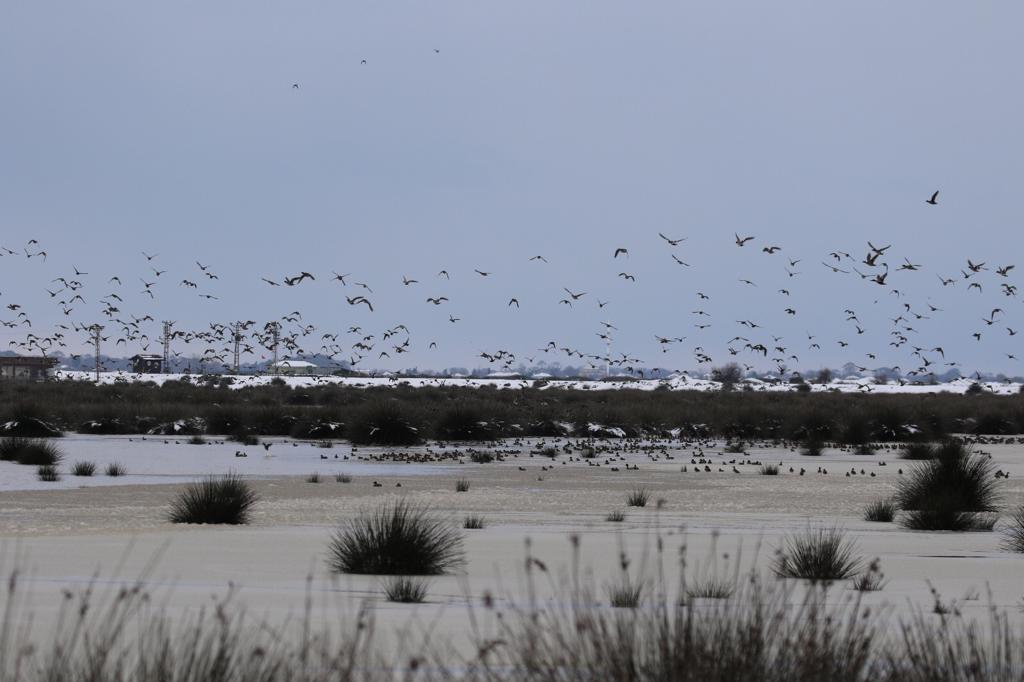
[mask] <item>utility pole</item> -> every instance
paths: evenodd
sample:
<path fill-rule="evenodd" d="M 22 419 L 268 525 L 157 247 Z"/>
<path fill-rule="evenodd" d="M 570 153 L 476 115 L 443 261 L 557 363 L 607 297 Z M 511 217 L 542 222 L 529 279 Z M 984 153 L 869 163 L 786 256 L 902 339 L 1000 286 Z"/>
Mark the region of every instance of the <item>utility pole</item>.
<path fill-rule="evenodd" d="M 163 348 L 163 370 L 166 374 L 170 372 L 170 353 L 171 331 L 175 321 L 165 321 L 162 322 L 163 328 L 163 334 L 162 338 Z"/>
<path fill-rule="evenodd" d="M 100 380 L 101 362 L 100 358 L 101 350 L 101 342 L 102 338 L 101 333 L 104 328 L 102 325 L 94 324 L 89 329 L 92 334 L 92 342 L 94 346 L 95 358 L 95 380 L 98 384 Z"/>

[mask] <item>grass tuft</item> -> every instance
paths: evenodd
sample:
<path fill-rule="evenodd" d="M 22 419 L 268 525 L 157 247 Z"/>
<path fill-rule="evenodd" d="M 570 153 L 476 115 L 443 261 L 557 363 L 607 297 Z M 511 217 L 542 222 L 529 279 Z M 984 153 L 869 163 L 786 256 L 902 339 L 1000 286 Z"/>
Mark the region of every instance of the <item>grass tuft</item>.
<path fill-rule="evenodd" d="M 77 461 L 72 466 L 70 472 L 73 476 L 89 477 L 94 475 L 96 471 L 96 463 L 89 461 Z"/>
<path fill-rule="evenodd" d="M 467 515 L 464 519 L 463 528 L 477 530 L 485 528 L 485 518 L 480 515 Z"/>
<path fill-rule="evenodd" d="M 642 581 L 633 581 L 624 575 L 619 581 L 608 586 L 607 589 L 610 606 L 617 608 L 625 608 L 636 609 L 639 605 L 645 592 L 646 584 Z"/>
<path fill-rule="evenodd" d="M 625 513 L 619 510 L 616 510 L 609 513 L 604 519 L 608 522 L 623 522 L 625 519 Z"/>
<path fill-rule="evenodd" d="M 117 477 L 126 475 L 127 471 L 124 465 L 117 462 L 112 462 L 106 467 L 105 472 L 106 475 L 112 477 Z"/>
<path fill-rule="evenodd" d="M 241 525 L 248 522 L 251 509 L 258 498 L 250 485 L 237 474 L 230 473 L 220 477 L 211 477 L 187 485 L 178 495 L 172 503 L 168 518 L 172 523 Z"/>
<path fill-rule="evenodd" d="M 470 482 L 466 479 L 458 479 L 455 484 L 455 492 L 467 492 L 470 488 Z"/>
<path fill-rule="evenodd" d="M 646 489 L 642 488 L 638 488 L 631 491 L 627 497 L 627 505 L 633 507 L 645 507 L 650 499 L 650 492 Z"/>
<path fill-rule="evenodd" d="M 422 603 L 427 595 L 430 581 L 420 578 L 405 576 L 391 576 L 383 581 L 382 588 L 388 601 L 400 603 Z"/>
<path fill-rule="evenodd" d="M 759 473 L 762 475 L 771 476 L 776 476 L 779 474 L 780 470 L 778 465 L 770 464 L 766 464 L 761 466 Z"/>
<path fill-rule="evenodd" d="M 40 481 L 47 482 L 56 482 L 60 480 L 59 472 L 55 466 L 51 465 L 42 465 L 37 468 L 37 476 Z"/>
<path fill-rule="evenodd" d="M 424 506 L 414 506 L 405 500 L 385 504 L 373 511 L 365 512 L 350 520 L 335 532 L 328 546 L 328 564 L 333 571 L 341 573 L 392 575 L 436 575 L 448 572 L 464 563 L 461 534 L 446 522 L 433 514 Z"/>
<path fill-rule="evenodd" d="M 815 582 L 828 582 L 849 578 L 860 570 L 861 560 L 854 557 L 855 547 L 853 542 L 845 538 L 845 532 L 838 528 L 819 527 L 814 529 L 810 528 L 799 534 L 787 536 L 775 559 L 773 567 L 774 572 L 781 577 L 806 579 Z"/>
<path fill-rule="evenodd" d="M 892 522 L 895 516 L 896 510 L 896 504 L 890 500 L 877 500 L 867 505 L 864 514 L 864 520 L 874 522 Z"/>
<path fill-rule="evenodd" d="M 732 597 L 736 586 L 734 581 L 724 578 L 710 576 L 707 578 L 687 585 L 686 593 L 687 599 L 728 599 Z"/>
<path fill-rule="evenodd" d="M 352 476 L 347 474 L 341 473 L 336 473 L 335 478 L 336 482 L 343 483 L 350 483 L 352 480 Z"/>
<path fill-rule="evenodd" d="M 319 472 L 313 472 L 305 478 L 308 483 L 321 483 L 321 478 Z"/>

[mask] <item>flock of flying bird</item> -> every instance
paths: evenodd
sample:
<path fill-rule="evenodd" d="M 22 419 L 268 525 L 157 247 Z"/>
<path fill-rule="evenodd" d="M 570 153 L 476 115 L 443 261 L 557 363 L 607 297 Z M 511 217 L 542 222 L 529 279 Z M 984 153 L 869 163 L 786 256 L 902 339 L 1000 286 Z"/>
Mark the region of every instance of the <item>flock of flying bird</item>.
<path fill-rule="evenodd" d="M 37 328 L 10 288 L 0 288 L 0 308 L 8 314 L 0 322 L 14 337 L 7 346 L 17 352 L 48 354 L 60 351 L 76 360 L 100 324 L 100 340 L 127 354 L 153 352 L 164 342 L 162 321 L 153 317 L 158 292 L 168 285 L 182 288 L 205 300 L 219 300 L 219 296 L 208 291 L 220 278 L 209 265 L 196 260 L 194 269 L 174 274 L 161 266 L 158 253 L 141 252 L 143 273 L 132 277 L 110 276 L 97 279 L 76 267 L 51 279 L 45 291 L 56 310 L 50 314 L 60 320 L 49 333 Z M 325 357 L 356 370 L 412 351 L 412 333 L 405 323 L 370 332 L 354 324 L 343 332 L 321 329 L 305 321 L 299 309 L 261 325 L 254 320 L 210 323 L 204 328 L 191 330 L 166 328 L 174 358 L 195 372 L 219 366 L 231 370 L 236 340 L 242 362 L 265 361 L 276 347 L 281 358 Z M 836 249 L 819 261 L 829 275 L 859 278 L 865 285 L 879 287 L 895 298 L 898 314 L 890 319 L 887 345 L 894 349 L 909 348 L 912 365 L 887 368 L 910 379 L 924 379 L 959 365 L 940 344 L 924 342 L 915 324 L 944 312 L 929 300 L 918 306 L 904 300 L 909 297 L 889 280 L 893 273 L 919 273 L 923 267 L 907 258 L 891 266 L 887 255 L 892 245 L 868 242 L 862 258 Z M 715 362 L 739 360 L 747 370 L 755 369 L 754 361 L 770 362 L 781 377 L 791 372 L 791 363 L 804 362 L 794 344 L 768 332 L 762 322 L 735 319 L 735 335 L 714 348 L 715 358 L 703 344 L 692 347 L 692 359 L 705 369 Z M 649 364 L 629 353 L 610 353 L 613 334 L 620 330 L 612 323 L 604 320 L 595 334 L 606 350 L 594 352 L 549 340 L 531 356 L 506 349 L 481 350 L 478 357 L 497 369 L 508 371 L 535 364 L 541 352 L 550 365 L 556 357 L 586 363 L 591 369 L 622 372 L 643 376 Z M 330 277 L 302 271 L 281 276 L 261 276 L 252 286 L 299 288 L 324 280 L 337 288 L 346 304 L 374 313 L 374 288 L 348 273 L 331 272 Z M 981 296 L 987 287 L 1009 300 L 1017 300 L 1017 286 L 1009 279 L 1014 264 L 994 265 L 968 259 L 958 276 L 936 275 L 942 288 L 963 286 Z M 979 304 L 979 328 L 970 334 L 977 343 L 988 333 L 1016 334 L 1003 307 Z M 462 320 L 449 310 L 450 296 L 431 294 L 419 280 L 402 274 L 400 284 L 425 306 L 442 307 L 449 325 Z M 591 304 L 602 310 L 609 304 L 586 291 L 563 286 L 557 305 L 568 309 Z M 24 258 L 44 265 L 49 254 L 34 238 L 18 249 L 0 246 L 0 258 Z M 694 291 L 693 326 L 699 336 L 712 326 L 712 314 L 701 305 L 712 300 L 708 292 Z M 736 248 L 758 249 L 766 257 L 775 257 L 784 248 L 774 244 L 759 245 L 756 235 L 733 235 Z M 687 239 L 657 233 L 677 266 L 692 267 L 677 252 Z M 663 354 L 686 340 L 687 335 L 654 335 L 652 346 Z M 861 336 L 867 331 L 857 312 L 849 306 L 842 313 L 852 335 Z M 782 314 L 796 317 L 789 285 L 776 290 Z M 125 297 L 132 292 L 149 301 L 149 309 L 136 314 L 125 310 Z M 803 274 L 796 269 L 804 259 L 783 257 L 786 283 Z M 821 351 L 823 341 L 808 332 L 798 351 Z M 613 263 L 629 262 L 629 248 L 617 245 L 609 256 Z M 98 304 L 98 315 L 83 316 L 87 294 Z M 623 283 L 636 283 L 637 274 L 615 267 Z M 537 268 L 549 263 L 544 255 L 535 255 L 527 259 Z M 488 279 L 495 273 L 475 268 L 469 277 Z M 520 298 L 512 295 L 502 307 L 520 309 Z M 433 279 L 449 281 L 452 273 L 442 268 Z M 866 352 L 863 362 L 876 361 L 880 352 Z M 842 349 L 850 345 L 849 337 L 832 340 Z M 759 286 L 749 278 L 736 279 L 744 287 Z M 938 206 L 938 191 L 925 201 Z M 437 349 L 437 341 L 429 341 L 427 350 Z M 870 368 L 854 363 L 861 372 Z"/>

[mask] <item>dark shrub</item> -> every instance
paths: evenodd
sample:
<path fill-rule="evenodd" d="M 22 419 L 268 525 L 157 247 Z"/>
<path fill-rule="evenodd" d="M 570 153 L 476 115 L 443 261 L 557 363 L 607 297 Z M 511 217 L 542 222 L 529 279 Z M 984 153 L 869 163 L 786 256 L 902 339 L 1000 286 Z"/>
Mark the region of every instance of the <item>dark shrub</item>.
<path fill-rule="evenodd" d="M 845 538 L 845 533 L 841 529 L 820 527 L 815 529 L 809 529 L 798 535 L 787 536 L 774 561 L 773 570 L 781 577 L 797 578 L 827 582 L 848 578 L 859 571 L 861 564 L 860 559 L 854 557 L 855 546 L 853 542 Z"/>
<path fill-rule="evenodd" d="M 56 466 L 63 458 L 63 453 L 53 444 L 47 440 L 35 439 L 16 439 L 17 443 L 14 459 L 18 464 L 33 466 Z"/>
<path fill-rule="evenodd" d="M 81 476 L 86 477 L 93 476 L 96 470 L 96 466 L 95 463 L 88 461 L 78 461 L 73 464 L 71 468 L 71 474 L 75 476 Z"/>
<path fill-rule="evenodd" d="M 129 426 L 123 423 L 119 419 L 111 417 L 106 417 L 87 421 L 80 424 L 77 429 L 78 433 L 94 435 L 117 435 L 137 432 L 133 426 Z"/>
<path fill-rule="evenodd" d="M 0 461 L 17 461 L 18 454 L 30 440 L 18 437 L 5 437 L 0 440 Z"/>
<path fill-rule="evenodd" d="M 390 402 L 379 402 L 364 407 L 354 415 L 349 425 L 349 438 L 353 443 L 372 445 L 413 445 L 421 441 L 418 429 L 405 417 L 397 404 Z"/>
<path fill-rule="evenodd" d="M 372 512 L 364 513 L 350 520 L 335 532 L 328 547 L 328 563 L 331 569 L 340 573 L 394 575 L 435 575 L 445 573 L 463 564 L 462 535 L 445 521 L 433 515 L 426 506 L 414 506 L 405 500 L 384 504 Z"/>
<path fill-rule="evenodd" d="M 625 514 L 619 510 L 611 512 L 604 518 L 608 522 L 623 522 L 625 518 Z"/>
<path fill-rule="evenodd" d="M 242 430 L 238 430 L 230 435 L 227 439 L 228 441 L 237 442 L 243 445 L 250 446 L 255 446 L 259 445 L 259 440 L 257 436 L 243 429 Z"/>
<path fill-rule="evenodd" d="M 226 524 L 235 525 L 247 523 L 251 509 L 258 499 L 251 486 L 236 474 L 230 473 L 221 477 L 210 477 L 201 481 L 188 484 L 173 502 L 168 519 L 173 523 L 206 524 Z"/>
<path fill-rule="evenodd" d="M 899 481 L 896 496 L 897 507 L 910 512 L 902 517 L 905 527 L 920 530 L 962 530 L 991 528 L 990 518 L 976 513 L 994 511 L 997 494 L 992 464 L 990 459 L 974 454 L 958 442 L 949 441 L 938 448 L 936 458 L 919 464 Z"/>
<path fill-rule="evenodd" d="M 470 482 L 465 479 L 458 479 L 455 484 L 455 488 L 456 492 L 467 492 L 470 488 Z"/>
<path fill-rule="evenodd" d="M 310 422 L 298 422 L 291 430 L 290 434 L 293 438 L 322 440 L 342 437 L 346 431 L 345 425 L 339 422 L 317 420 Z"/>
<path fill-rule="evenodd" d="M 319 472 L 314 472 L 307 476 L 306 481 L 310 483 L 317 483 L 321 482 L 321 478 Z"/>
<path fill-rule="evenodd" d="M 937 448 L 929 443 L 917 442 L 919 443 L 910 443 L 905 446 L 899 456 L 904 459 L 911 460 L 927 460 L 934 459 L 937 455 Z"/>
<path fill-rule="evenodd" d="M 479 464 L 492 462 L 495 458 L 494 455 L 488 452 L 478 451 L 473 451 L 469 456 L 471 461 Z"/>
<path fill-rule="evenodd" d="M 335 477 L 336 482 L 345 483 L 351 483 L 352 479 L 351 475 L 346 474 L 342 473 L 337 473 Z"/>
<path fill-rule="evenodd" d="M 457 441 L 464 440 L 482 441 L 495 439 L 500 435 L 500 431 L 494 421 L 486 419 L 478 409 L 465 405 L 460 405 L 443 411 L 435 425 L 434 434 L 437 439 Z"/>
<path fill-rule="evenodd" d="M 526 435 L 533 437 L 558 437 L 566 435 L 568 431 L 564 426 L 550 419 L 541 419 L 529 423 L 526 430 Z"/>
<path fill-rule="evenodd" d="M 822 456 L 824 445 L 821 440 L 815 438 L 811 438 L 804 441 L 799 454 L 806 456 Z"/>
<path fill-rule="evenodd" d="M 779 469 L 778 465 L 770 464 L 766 464 L 761 466 L 759 471 L 760 475 L 775 476 L 779 474 Z"/>
<path fill-rule="evenodd" d="M 37 417 L 25 416 L 16 417 L 8 422 L 0 425 L 0 432 L 7 436 L 27 438 L 54 438 L 63 436 L 60 430 L 51 424 Z"/>
<path fill-rule="evenodd" d="M 382 588 L 388 601 L 402 603 L 420 603 L 424 601 L 430 583 L 424 579 L 405 576 L 393 576 L 384 580 Z"/>
<path fill-rule="evenodd" d="M 964 511 L 958 508 L 959 499 L 948 497 L 932 498 L 929 508 L 907 511 L 901 520 L 902 525 L 910 530 L 933 531 L 991 531 L 999 517 L 994 514 Z"/>

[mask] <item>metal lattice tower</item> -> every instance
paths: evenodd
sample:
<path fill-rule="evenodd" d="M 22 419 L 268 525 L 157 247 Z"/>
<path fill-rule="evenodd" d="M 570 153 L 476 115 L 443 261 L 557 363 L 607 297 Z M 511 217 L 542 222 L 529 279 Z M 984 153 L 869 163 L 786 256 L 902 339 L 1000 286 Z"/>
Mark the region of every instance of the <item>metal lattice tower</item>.
<path fill-rule="evenodd" d="M 174 322 L 165 320 L 163 323 L 163 334 L 162 338 L 163 350 L 163 372 L 170 372 L 170 353 L 171 333 Z"/>
<path fill-rule="evenodd" d="M 100 379 L 101 363 L 100 355 L 101 353 L 101 344 L 102 338 L 101 333 L 104 328 L 102 325 L 94 324 L 89 329 L 92 334 L 92 342 L 94 346 L 95 358 L 95 380 L 98 384 Z"/>
<path fill-rule="evenodd" d="M 279 353 L 280 331 L 280 324 L 275 321 L 269 324 L 272 337 L 272 354 L 273 358 L 272 363 L 272 372 L 277 375 L 278 371 Z"/>
<path fill-rule="evenodd" d="M 233 346 L 233 364 L 234 374 L 238 376 L 240 369 L 240 346 L 242 338 L 243 323 L 239 322 L 235 322 L 230 327 L 232 332 Z"/>

